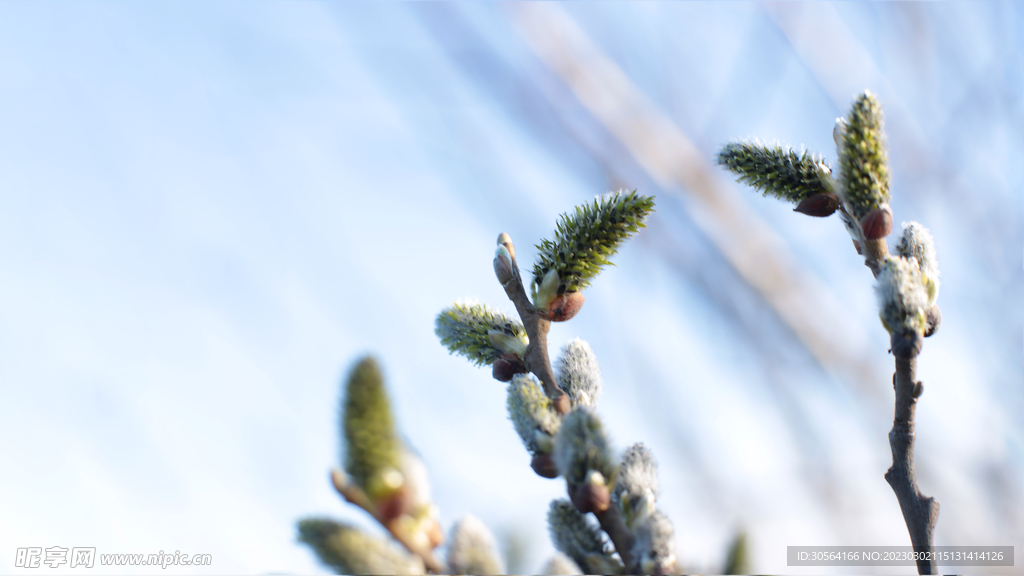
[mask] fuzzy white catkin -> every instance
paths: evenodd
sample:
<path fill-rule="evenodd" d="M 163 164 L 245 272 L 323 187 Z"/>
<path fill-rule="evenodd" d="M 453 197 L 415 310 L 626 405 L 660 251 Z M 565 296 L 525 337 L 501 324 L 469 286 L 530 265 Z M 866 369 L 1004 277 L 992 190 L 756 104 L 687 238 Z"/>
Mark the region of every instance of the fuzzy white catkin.
<path fill-rule="evenodd" d="M 583 572 L 573 559 L 560 552 L 556 552 L 553 557 L 548 560 L 543 569 L 543 574 L 550 576 L 563 575 L 582 575 Z"/>
<path fill-rule="evenodd" d="M 598 528 L 587 521 L 587 517 L 580 513 L 567 499 L 557 499 L 551 502 L 547 518 L 549 531 L 552 542 L 556 549 L 572 558 L 580 568 L 590 574 L 620 574 L 622 567 L 619 561 L 606 553 L 601 533 Z"/>
<path fill-rule="evenodd" d="M 623 456 L 613 494 L 613 500 L 619 508 L 625 522 L 630 528 L 636 522 L 652 512 L 658 495 L 657 462 L 652 452 L 642 443 L 637 443 L 630 447 Z"/>
<path fill-rule="evenodd" d="M 912 221 L 902 223 L 903 229 L 897 250 L 900 255 L 908 259 L 912 257 L 916 259 L 922 272 L 935 285 L 931 300 L 933 304 L 937 295 L 940 275 L 936 257 L 936 252 L 933 238 L 928 229 L 919 223 Z"/>
<path fill-rule="evenodd" d="M 539 430 L 547 438 L 553 437 L 558 431 L 561 423 L 558 416 L 536 377 L 531 374 L 516 374 L 508 386 L 507 406 L 509 417 L 528 450 L 532 453 L 551 451 L 549 446 L 546 450 L 537 441 Z"/>
<path fill-rule="evenodd" d="M 655 572 L 655 568 L 659 568 L 662 573 L 673 573 L 676 564 L 674 541 L 674 530 L 671 522 L 666 515 L 657 510 L 639 523 L 635 532 L 635 540 L 633 548 L 633 554 L 641 569 L 641 573 L 650 574 Z"/>
<path fill-rule="evenodd" d="M 408 447 L 403 444 L 401 458 L 401 469 L 405 482 L 405 488 L 410 491 L 411 500 L 415 507 L 427 506 L 431 504 L 431 491 L 429 481 L 428 470 L 420 457 Z"/>
<path fill-rule="evenodd" d="M 472 515 L 466 514 L 452 528 L 447 555 L 448 569 L 451 574 L 497 574 L 502 573 L 502 568 L 495 552 L 495 541 L 490 531 L 479 519 Z"/>
<path fill-rule="evenodd" d="M 916 261 L 898 257 L 887 259 L 877 278 L 876 292 L 879 300 L 880 315 L 884 325 L 891 332 L 923 332 L 925 325 L 925 312 L 930 306 L 928 292 L 925 285 L 925 279 Z"/>
<path fill-rule="evenodd" d="M 554 443 L 554 458 L 558 471 L 572 485 L 583 483 L 589 470 L 597 471 L 607 479 L 614 478 L 615 468 L 611 459 L 611 450 L 601 422 L 592 408 L 581 405 L 564 417 Z"/>
<path fill-rule="evenodd" d="M 576 338 L 565 344 L 555 365 L 556 380 L 559 388 L 569 395 L 572 405 L 595 406 L 602 389 L 602 381 L 597 361 L 592 349 L 586 341 Z"/>

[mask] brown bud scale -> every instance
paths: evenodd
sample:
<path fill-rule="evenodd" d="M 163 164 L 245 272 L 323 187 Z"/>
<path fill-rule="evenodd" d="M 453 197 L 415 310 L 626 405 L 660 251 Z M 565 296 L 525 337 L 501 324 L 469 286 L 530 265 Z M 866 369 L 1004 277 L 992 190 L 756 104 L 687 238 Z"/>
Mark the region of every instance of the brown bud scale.
<path fill-rule="evenodd" d="M 413 504 L 413 498 L 407 486 L 403 486 L 392 495 L 377 503 L 376 506 L 378 514 L 385 522 L 411 512 Z"/>
<path fill-rule="evenodd" d="M 811 196 L 800 201 L 793 210 L 807 215 L 817 217 L 827 217 L 834 213 L 838 208 L 839 202 L 838 198 L 835 194 L 827 193 L 820 193 Z"/>
<path fill-rule="evenodd" d="M 540 476 L 551 479 L 552 478 L 557 478 L 559 475 L 555 462 L 551 455 L 543 454 L 535 454 L 531 461 L 531 468 Z"/>
<path fill-rule="evenodd" d="M 582 513 L 594 512 L 597 513 L 607 510 L 610 504 L 610 493 L 607 487 L 602 485 L 588 484 L 583 484 L 575 489 L 570 495 L 573 505 Z"/>
<path fill-rule="evenodd" d="M 548 319 L 553 322 L 561 322 L 566 321 L 574 317 L 582 307 L 585 301 L 585 297 L 578 291 L 566 292 L 558 296 L 551 302 L 547 315 Z"/>
<path fill-rule="evenodd" d="M 492 375 L 495 379 L 503 382 L 507 382 L 511 381 L 515 374 L 525 373 L 528 371 L 523 360 L 513 353 L 505 353 L 492 364 Z"/>
<path fill-rule="evenodd" d="M 893 225 L 891 211 L 887 208 L 880 208 L 871 211 L 864 215 L 860 222 L 861 228 L 866 239 L 870 240 L 883 239 L 891 233 Z"/>
<path fill-rule="evenodd" d="M 926 327 L 924 333 L 924 337 L 930 337 L 937 331 L 941 324 L 942 318 L 941 310 L 936 303 L 926 312 Z"/>

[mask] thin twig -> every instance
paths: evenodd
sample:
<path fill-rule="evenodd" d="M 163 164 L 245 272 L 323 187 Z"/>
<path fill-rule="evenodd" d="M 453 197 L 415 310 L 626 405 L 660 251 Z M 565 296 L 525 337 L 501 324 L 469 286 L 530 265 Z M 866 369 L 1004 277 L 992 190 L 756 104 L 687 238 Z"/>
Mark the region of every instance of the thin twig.
<path fill-rule="evenodd" d="M 523 359 L 527 369 L 539 378 L 546 394 L 551 398 L 558 413 L 564 415 L 570 411 L 571 405 L 567 394 L 558 388 L 548 355 L 547 334 L 550 328 L 550 321 L 542 317 L 527 296 L 511 242 L 507 242 L 511 256 L 512 277 L 502 285 L 507 295 L 515 306 L 529 338 L 529 342 Z"/>
<path fill-rule="evenodd" d="M 331 473 L 331 480 L 335 488 L 348 502 L 357 506 L 364 510 L 377 520 L 393 537 L 412 553 L 421 558 L 425 567 L 434 574 L 441 574 L 445 572 L 445 568 L 435 557 L 429 547 L 420 546 L 413 542 L 397 520 L 387 521 L 380 516 L 368 497 L 360 487 L 349 481 L 344 472 L 334 469 Z"/>
<path fill-rule="evenodd" d="M 916 354 L 908 358 L 896 357 L 893 384 L 895 392 L 894 423 L 888 437 L 894 462 L 885 475 L 898 500 L 915 552 L 932 552 L 934 528 L 938 517 L 939 503 L 932 497 L 923 496 L 917 486 L 915 469 L 913 461 L 914 434 L 914 416 L 917 399 L 923 391 L 923 384 L 916 380 Z M 862 247 L 865 263 L 876 278 L 880 275 L 882 265 L 889 256 L 888 247 L 884 239 L 863 241 Z M 936 566 L 933 560 L 917 560 L 918 574 L 936 574 Z"/>
<path fill-rule="evenodd" d="M 895 410 L 893 427 L 889 434 L 893 463 L 885 475 L 899 502 L 915 552 L 932 552 L 933 534 L 939 511 L 939 503 L 932 497 L 923 496 L 918 488 L 913 460 L 914 433 L 914 413 L 917 400 L 923 391 L 923 383 L 915 381 L 916 357 L 896 359 L 896 372 L 893 379 L 895 394 Z M 933 560 L 922 559 L 917 561 L 919 574 L 936 574 L 936 566 Z"/>
<path fill-rule="evenodd" d="M 602 529 L 607 533 L 620 557 L 626 570 L 626 574 L 640 574 L 640 566 L 633 566 L 632 550 L 635 539 L 633 534 L 629 532 L 616 507 L 611 506 L 602 512 L 594 512 Z"/>

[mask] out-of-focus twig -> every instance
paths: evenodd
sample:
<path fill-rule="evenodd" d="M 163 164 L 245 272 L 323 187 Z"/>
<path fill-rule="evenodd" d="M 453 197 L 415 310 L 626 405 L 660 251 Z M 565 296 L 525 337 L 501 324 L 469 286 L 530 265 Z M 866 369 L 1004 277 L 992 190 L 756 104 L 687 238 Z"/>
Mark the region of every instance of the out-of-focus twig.
<path fill-rule="evenodd" d="M 435 574 L 445 573 L 445 568 L 437 559 L 430 548 L 418 545 L 410 539 L 398 520 L 394 520 L 389 522 L 382 518 L 363 490 L 354 483 L 349 481 L 345 473 L 336 469 L 331 471 L 331 480 L 334 487 L 348 502 L 361 508 L 367 512 L 391 533 L 393 537 L 412 553 L 420 557 L 426 569 Z"/>

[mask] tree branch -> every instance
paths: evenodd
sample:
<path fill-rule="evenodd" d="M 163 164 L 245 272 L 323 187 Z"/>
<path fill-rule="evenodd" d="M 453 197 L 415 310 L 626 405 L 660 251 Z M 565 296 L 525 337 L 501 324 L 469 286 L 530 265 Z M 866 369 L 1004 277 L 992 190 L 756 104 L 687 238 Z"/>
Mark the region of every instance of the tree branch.
<path fill-rule="evenodd" d="M 379 514 L 364 491 L 355 484 L 349 481 L 344 472 L 334 469 L 331 473 L 331 481 L 336 490 L 349 502 L 359 507 L 367 512 L 391 533 L 394 538 L 413 554 L 421 558 L 426 569 L 435 574 L 441 574 L 445 572 L 444 566 L 434 557 L 432 549 L 428 546 L 420 546 L 411 539 L 398 520 L 385 521 Z"/>
<path fill-rule="evenodd" d="M 502 285 L 509 299 L 514 303 L 529 337 L 529 342 L 524 359 L 525 366 L 540 379 L 547 395 L 551 398 L 558 413 L 564 415 L 572 409 L 568 395 L 558 388 L 551 366 L 547 350 L 547 335 L 551 322 L 542 316 L 527 296 L 515 255 L 514 247 L 509 239 L 503 244 L 509 251 L 511 258 L 512 276 Z M 617 509 L 611 506 L 603 511 L 594 513 L 601 527 L 608 535 L 628 572 L 634 572 L 632 553 L 634 538 L 625 525 Z"/>
<path fill-rule="evenodd" d="M 548 355 L 547 334 L 550 328 L 550 321 L 542 317 L 540 313 L 533 305 L 526 293 L 512 243 L 509 241 L 504 244 L 511 254 L 512 277 L 502 285 L 507 295 L 515 306 L 529 338 L 529 342 L 524 357 L 525 367 L 540 379 L 546 395 L 551 398 L 558 413 L 563 415 L 571 411 L 569 396 L 558 388 Z"/>
<path fill-rule="evenodd" d="M 632 558 L 632 550 L 635 539 L 633 535 L 629 532 L 616 507 L 612 506 L 601 512 L 594 512 L 602 529 L 607 533 L 622 561 L 627 574 L 640 574 L 640 567 L 632 565 L 636 559 Z"/>
<path fill-rule="evenodd" d="M 933 535 L 940 504 L 932 497 L 923 496 L 917 486 L 915 469 L 913 461 L 914 434 L 914 416 L 917 399 L 923 391 L 922 383 L 916 381 L 916 371 L 917 353 L 907 357 L 896 357 L 893 384 L 895 392 L 894 423 L 889 435 L 893 463 L 886 473 L 885 478 L 895 493 L 905 520 L 914 550 L 918 552 L 931 552 L 933 548 Z M 888 247 L 884 239 L 862 241 L 859 252 L 865 257 L 865 264 L 877 279 L 884 261 L 889 257 Z M 919 574 L 937 574 L 934 561 L 917 560 Z"/>
<path fill-rule="evenodd" d="M 934 498 L 923 496 L 918 488 L 913 460 L 914 430 L 914 416 L 916 403 L 923 390 L 923 383 L 915 381 L 916 357 L 896 359 L 896 372 L 893 379 L 895 394 L 895 410 L 893 427 L 889 434 L 893 463 L 884 476 L 897 496 L 911 539 L 915 552 L 932 552 L 933 534 L 939 511 L 939 504 Z M 934 561 L 917 560 L 919 574 L 937 574 Z"/>

